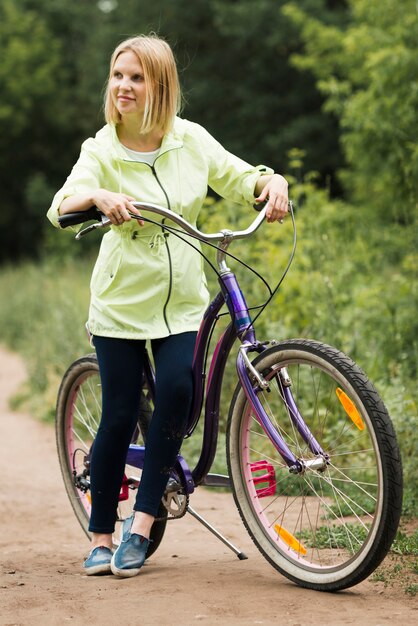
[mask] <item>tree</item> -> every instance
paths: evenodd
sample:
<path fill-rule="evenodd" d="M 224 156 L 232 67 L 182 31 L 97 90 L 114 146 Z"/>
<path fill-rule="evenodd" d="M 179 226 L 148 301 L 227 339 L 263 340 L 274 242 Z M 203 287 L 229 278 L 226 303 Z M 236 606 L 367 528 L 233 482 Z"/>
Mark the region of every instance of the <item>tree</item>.
<path fill-rule="evenodd" d="M 55 111 L 51 95 L 57 88 L 57 77 L 61 76 L 65 82 L 64 70 L 60 65 L 60 45 L 51 35 L 44 21 L 35 12 L 25 12 L 11 0 L 5 0 L 0 7 L 0 44 L 2 52 L 2 62 L 0 66 L 0 81 L 2 85 L 2 100 L 0 106 L 0 181 L 3 209 L 0 214 L 1 249 L 0 254 L 2 258 L 33 247 L 32 239 L 40 229 L 39 218 L 29 211 L 28 219 L 16 219 L 17 215 L 24 216 L 25 196 L 32 177 L 45 166 L 48 158 L 47 144 L 42 142 L 46 133 L 52 133 L 59 128 L 60 114 Z"/>
<path fill-rule="evenodd" d="M 2 160 L 1 175 L 3 208 L 0 235 L 0 259 L 36 254 L 42 244 L 37 233 L 49 228 L 44 216 L 54 191 L 62 184 L 78 155 L 81 142 L 103 124 L 102 108 L 103 86 L 107 77 L 109 56 L 117 43 L 134 33 L 155 31 L 169 41 L 177 55 L 185 97 L 184 116 L 204 124 L 227 148 L 253 163 L 264 162 L 280 171 L 286 171 L 289 148 L 304 148 L 306 169 L 317 169 L 325 181 L 341 164 L 335 116 L 321 111 L 323 99 L 316 88 L 314 78 L 288 65 L 289 54 L 302 50 L 299 30 L 281 12 L 282 0 L 242 0 L 238 3 L 225 0 L 154 0 L 151 4 L 134 0 L 79 0 L 5 0 L 0 9 L 0 41 L 2 48 L 2 69 L 3 105 L 0 111 Z M 340 23 L 345 10 L 343 0 L 300 0 L 300 6 L 312 9 L 326 21 Z M 19 224 L 14 219 L 17 207 L 21 216 Z"/>
<path fill-rule="evenodd" d="M 302 70 L 309 70 L 317 79 L 317 86 L 325 97 L 325 109 L 339 117 L 341 132 L 341 142 L 349 167 L 342 175 L 347 191 L 354 200 L 369 205 L 384 218 L 409 224 L 415 219 L 418 199 L 418 120 L 416 112 L 418 108 L 418 25 L 416 3 L 412 0 L 349 0 L 350 19 L 345 28 L 327 24 L 301 9 L 300 5 L 292 2 L 285 6 L 284 12 L 300 30 L 301 36 L 305 43 L 305 53 L 293 55 L 293 65 Z"/>

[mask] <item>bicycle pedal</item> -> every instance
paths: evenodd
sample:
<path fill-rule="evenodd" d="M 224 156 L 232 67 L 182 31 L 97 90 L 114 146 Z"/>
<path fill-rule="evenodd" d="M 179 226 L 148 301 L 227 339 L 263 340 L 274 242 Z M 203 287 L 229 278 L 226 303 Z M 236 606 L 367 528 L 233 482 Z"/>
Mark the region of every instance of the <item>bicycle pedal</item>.
<path fill-rule="evenodd" d="M 276 492 L 276 480 L 274 466 L 266 460 L 261 460 L 256 462 L 251 463 L 250 468 L 251 472 L 253 475 L 253 481 L 258 498 L 269 496 L 274 496 Z"/>

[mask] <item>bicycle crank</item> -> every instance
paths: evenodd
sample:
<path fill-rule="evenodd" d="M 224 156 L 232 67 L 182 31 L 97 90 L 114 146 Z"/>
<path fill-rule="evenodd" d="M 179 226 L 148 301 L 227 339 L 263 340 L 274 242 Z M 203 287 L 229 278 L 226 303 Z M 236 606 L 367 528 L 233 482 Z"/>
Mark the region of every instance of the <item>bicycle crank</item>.
<path fill-rule="evenodd" d="M 187 511 L 189 500 L 188 494 L 182 493 L 182 485 L 172 478 L 168 481 L 166 490 L 162 498 L 162 502 L 169 514 L 168 520 L 173 519 L 177 519 L 183 517 Z"/>

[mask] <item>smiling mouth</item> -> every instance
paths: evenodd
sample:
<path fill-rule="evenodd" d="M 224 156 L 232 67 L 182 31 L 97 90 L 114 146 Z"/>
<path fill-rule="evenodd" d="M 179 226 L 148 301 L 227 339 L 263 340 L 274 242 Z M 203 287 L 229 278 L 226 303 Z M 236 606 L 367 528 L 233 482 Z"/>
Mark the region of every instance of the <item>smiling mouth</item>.
<path fill-rule="evenodd" d="M 118 99 L 121 100 L 133 101 L 135 99 L 127 96 L 120 95 L 119 97 L 118 95 Z"/>

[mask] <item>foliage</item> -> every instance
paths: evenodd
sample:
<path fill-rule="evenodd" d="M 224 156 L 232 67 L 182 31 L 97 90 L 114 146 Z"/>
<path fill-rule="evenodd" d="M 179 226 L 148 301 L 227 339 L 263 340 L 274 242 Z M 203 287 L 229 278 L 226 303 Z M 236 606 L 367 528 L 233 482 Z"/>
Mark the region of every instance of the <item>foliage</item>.
<path fill-rule="evenodd" d="M 9 258 L 14 255 L 34 251 L 37 246 L 37 235 L 44 223 L 37 202 L 32 203 L 32 192 L 35 187 L 38 193 L 43 195 L 43 208 L 50 193 L 45 193 L 46 177 L 38 178 L 42 171 L 46 171 L 52 158 L 51 143 L 45 142 L 46 135 L 50 137 L 60 132 L 62 119 L 51 98 L 51 93 L 68 92 L 64 87 L 66 77 L 65 68 L 60 67 L 61 45 L 52 36 L 47 24 L 37 12 L 23 10 L 19 3 L 7 0 L 0 4 L 0 44 L 2 51 L 2 62 L 0 66 L 0 80 L 2 87 L 2 100 L 0 106 L 0 184 L 2 191 L 2 210 L 0 214 L 0 258 Z M 15 222 L 17 212 L 26 217 L 25 221 Z M 13 229 L 13 237 L 9 236 Z"/>
<path fill-rule="evenodd" d="M 418 512 L 418 495 L 414 462 L 418 452 L 416 376 L 418 372 L 417 267 L 418 84 L 417 17 L 414 0 L 239 0 L 207 0 L 141 3 L 136 0 L 105 0 L 73 3 L 68 0 L 4 0 L 0 6 L 0 28 L 2 101 L 0 105 L 0 182 L 2 190 L 0 221 L 0 260 L 9 262 L 2 267 L 0 314 L 1 339 L 28 358 L 30 377 L 29 399 L 36 400 L 35 414 L 52 416 L 58 382 L 69 361 L 88 350 L 83 328 L 87 316 L 88 278 L 98 238 L 75 245 L 71 236 L 59 235 L 43 217 L 53 195 L 76 160 L 81 141 L 102 125 L 101 101 L 110 53 L 119 41 L 134 32 L 157 31 L 173 45 L 178 59 L 185 96 L 184 115 L 203 124 L 228 148 L 251 162 L 263 162 L 288 173 L 297 210 L 298 244 L 296 258 L 277 296 L 255 324 L 262 338 L 313 337 L 343 349 L 365 369 L 384 399 L 394 420 L 403 455 L 405 474 L 404 513 Z M 250 244 L 237 242 L 232 251 L 264 274 L 273 287 L 287 264 L 294 236 L 289 219 L 284 226 L 262 228 Z M 249 216 L 228 203 L 210 198 L 204 211 L 204 230 L 248 225 Z M 251 307 L 259 306 L 269 294 L 262 282 L 231 259 L 231 268 L 236 269 Z M 221 423 L 224 427 L 229 397 L 237 379 L 233 363 L 226 371 Z M 29 262 L 14 268 L 15 258 L 33 255 L 41 259 L 38 268 Z M 346 193 L 338 198 L 334 175 L 338 169 Z M 344 154 L 345 165 L 338 147 L 339 140 Z"/>
<path fill-rule="evenodd" d="M 325 109 L 339 117 L 342 145 L 349 167 L 344 172 L 342 177 L 350 197 L 368 205 L 384 219 L 409 224 L 415 219 L 418 199 L 418 117 L 418 27 L 417 8 L 414 0 L 349 0 L 349 23 L 343 27 L 333 24 L 326 24 L 299 4 L 292 2 L 285 6 L 284 12 L 300 30 L 305 46 L 305 52 L 293 56 L 294 66 L 313 74 L 317 79 L 317 86 L 325 97 Z"/>
<path fill-rule="evenodd" d="M 15 268 L 11 266 L 3 269 L 0 280 L 1 291 L 8 294 L 8 298 L 2 298 L 0 309 L 0 340 L 23 355 L 27 363 L 29 379 L 27 387 L 22 393 L 20 399 L 27 402 L 32 413 L 43 419 L 52 419 L 54 415 L 56 396 L 60 379 L 68 365 L 77 357 L 89 350 L 84 327 L 87 314 L 86 308 L 89 296 L 87 274 L 92 268 L 85 261 L 66 264 L 50 263 L 39 265 L 27 263 Z"/>
<path fill-rule="evenodd" d="M 3 61 L 0 68 L 0 76 L 4 91 L 0 108 L 0 122 L 10 125 L 10 134 L 15 138 L 24 131 L 28 131 L 33 122 L 31 118 L 34 107 L 38 107 L 43 100 L 47 107 L 46 97 L 54 88 L 54 76 L 58 71 L 59 46 L 54 41 L 51 45 L 47 45 L 50 34 L 45 23 L 32 12 L 21 12 L 16 4 L 6 0 L 1 6 L 2 29 L 1 34 L 1 41 L 3 52 Z M 29 74 L 33 80 L 28 81 Z"/>
<path fill-rule="evenodd" d="M 352 524 L 348 523 L 344 525 L 320 526 L 313 531 L 308 528 L 297 533 L 298 539 L 302 540 L 306 547 L 322 549 L 327 548 L 340 549 L 344 548 L 349 551 L 353 549 L 353 539 L 359 543 L 364 541 L 367 537 L 368 529 L 360 524 Z"/>
<path fill-rule="evenodd" d="M 282 0 L 243 0 L 239 3 L 217 0 L 176 1 L 158 0 L 148 3 L 131 0 L 104 0 L 97 2 L 74 2 L 70 0 L 5 0 L 0 6 L 0 26 L 2 103 L 0 107 L 0 180 L 3 204 L 0 220 L 0 261 L 37 255 L 43 248 L 48 231 L 44 216 L 54 193 L 63 183 L 78 155 L 81 142 L 103 125 L 102 107 L 103 87 L 107 77 L 110 54 L 118 42 L 137 32 L 157 31 L 173 45 L 178 60 L 185 97 L 184 116 L 203 124 L 229 149 L 251 162 L 265 162 L 281 172 L 285 167 L 287 150 L 295 146 L 305 148 L 307 166 L 317 168 L 323 177 L 331 176 L 341 163 L 335 118 L 321 110 L 322 99 L 312 79 L 290 65 L 289 54 L 301 48 L 299 32 L 281 12 Z M 313 7 L 324 19 L 333 14 L 337 23 L 343 3 L 337 2 L 328 10 L 326 0 L 300 0 L 301 7 Z M 23 218 L 16 226 L 16 212 Z M 7 236 L 12 228 L 14 237 Z"/>
<path fill-rule="evenodd" d="M 413 532 L 412 534 L 407 534 L 403 532 L 399 531 L 398 532 L 395 539 L 391 549 L 394 552 L 401 555 L 410 555 L 418 557 L 418 531 Z"/>
<path fill-rule="evenodd" d="M 367 224 L 363 227 L 358 227 L 357 209 L 340 201 L 332 201 L 323 190 L 316 189 L 312 181 L 293 186 L 297 209 L 298 242 L 295 260 L 278 293 L 256 323 L 258 337 L 264 339 L 298 337 L 311 337 L 339 347 L 355 359 L 373 380 L 386 403 L 395 425 L 403 454 L 405 481 L 404 513 L 413 514 L 418 511 L 415 459 L 418 453 L 416 376 L 418 359 L 414 285 L 414 264 L 411 257 L 411 244 L 401 226 Z M 91 262 L 51 259 L 37 267 L 28 264 L 17 269 L 7 268 L 0 279 L 0 290 L 11 295 L 0 304 L 1 339 L 27 356 L 30 364 L 31 396 L 40 398 L 36 412 L 47 416 L 52 414 L 59 378 L 71 360 L 89 350 L 83 327 L 87 316 L 88 284 Z M 265 225 L 250 242 L 236 242 L 230 251 L 261 272 L 273 289 L 287 264 L 293 241 L 292 224 L 288 221 L 283 225 Z M 246 226 L 252 216 L 225 201 L 216 202 L 210 200 L 202 212 L 202 229 L 208 232 L 227 227 L 235 229 Z M 269 296 L 265 286 L 249 271 L 230 258 L 230 267 L 236 271 L 250 307 L 260 305 Z M 232 358 L 226 370 L 221 411 L 221 427 L 224 431 L 230 398 L 236 383 L 236 372 Z M 63 233 L 53 231 L 54 235 L 79 246 Z M 217 290 L 216 279 L 210 275 L 211 293 Z M 221 317 L 217 337 L 228 321 Z"/>
<path fill-rule="evenodd" d="M 378 567 L 370 578 L 370 581 L 376 583 L 383 583 L 384 588 L 391 587 L 413 597 L 418 593 L 418 585 L 416 582 L 417 567 L 417 563 L 414 557 L 407 555 L 397 556 L 392 553 L 390 553 L 381 566 Z"/>

